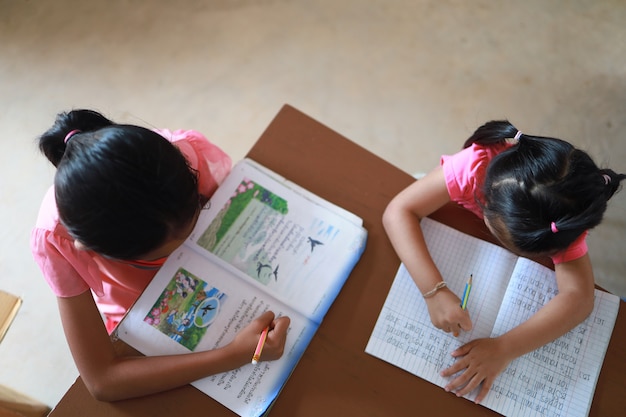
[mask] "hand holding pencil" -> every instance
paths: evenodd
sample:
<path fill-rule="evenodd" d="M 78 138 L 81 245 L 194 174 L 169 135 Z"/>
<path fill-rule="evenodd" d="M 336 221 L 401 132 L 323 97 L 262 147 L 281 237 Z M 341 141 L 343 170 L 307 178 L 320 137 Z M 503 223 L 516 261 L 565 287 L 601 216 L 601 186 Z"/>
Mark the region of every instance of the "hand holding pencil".
<path fill-rule="evenodd" d="M 473 274 L 470 274 L 470 276 L 464 288 L 464 291 L 461 300 L 460 306 L 462 310 L 466 310 L 472 285 L 473 278 Z M 459 334 L 459 330 L 455 328 L 451 331 L 456 338 Z M 460 322 L 458 326 L 460 330 L 462 328 Z"/>
<path fill-rule="evenodd" d="M 251 359 L 257 362 L 271 360 L 275 360 L 281 357 L 283 353 L 290 321 L 289 317 L 282 317 L 276 318 L 273 312 L 267 311 L 256 318 L 251 323 L 238 333 L 232 343 L 238 352 L 237 357 L 241 357 L 241 365 L 251 362 Z"/>
<path fill-rule="evenodd" d="M 447 288 L 438 291 L 436 296 L 425 299 L 431 321 L 433 326 L 447 333 L 450 333 L 455 336 L 459 335 L 461 331 L 470 331 L 473 327 L 469 312 L 461 308 L 462 301 L 456 293 Z"/>

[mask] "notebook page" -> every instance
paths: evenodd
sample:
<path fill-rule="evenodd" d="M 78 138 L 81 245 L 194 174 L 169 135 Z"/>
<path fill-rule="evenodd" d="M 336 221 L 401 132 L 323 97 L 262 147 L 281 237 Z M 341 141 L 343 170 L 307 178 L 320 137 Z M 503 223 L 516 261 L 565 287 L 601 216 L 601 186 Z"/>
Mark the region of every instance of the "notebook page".
<path fill-rule="evenodd" d="M 519 258 L 507 289 L 503 289 L 508 279 L 496 277 L 510 272 L 495 272 L 500 267 L 496 258 L 514 256 L 505 251 L 499 254 L 486 243 L 428 219 L 423 219 L 422 227 L 432 257 L 453 291 L 461 297 L 468 270 L 476 271 L 468 306 L 475 327 L 472 333 L 462 333 L 458 339 L 432 327 L 424 300 L 404 266 L 400 266 L 366 348 L 366 352 L 388 362 L 439 386 L 444 386 L 447 380 L 439 376 L 439 371 L 452 363 L 449 353 L 464 342 L 477 338 L 500 335 L 528 318 L 557 293 L 553 271 L 527 259 Z M 619 306 L 619 297 L 597 290 L 594 311 L 582 324 L 557 340 L 516 360 L 497 378 L 482 405 L 509 417 L 544 416 L 552 417 L 587 416 L 599 373 L 615 322 Z M 474 391 L 465 397 L 472 400 L 477 396 Z M 497 320 L 490 321 L 487 316 L 498 316 Z"/>
<path fill-rule="evenodd" d="M 482 404 L 506 416 L 533 416 L 566 417 L 587 416 L 592 402 L 595 387 L 618 312 L 619 297 L 596 290 L 594 309 L 591 315 L 581 324 L 560 338 L 536 350 L 513 361 L 494 383 L 487 398 Z M 526 320 L 558 293 L 553 271 L 521 257 L 514 272 L 497 321 L 494 327 L 494 337 L 502 334 Z"/>
<path fill-rule="evenodd" d="M 448 379 L 439 376 L 439 372 L 451 365 L 453 360 L 449 353 L 468 340 L 490 336 L 516 257 L 500 247 L 477 239 L 425 217 L 422 221 L 422 229 L 431 255 L 451 290 L 461 297 L 469 275 L 473 273 L 473 284 L 467 307 L 474 326 L 471 332 L 462 332 L 458 338 L 437 329 L 432 325 L 424 299 L 403 264 L 399 269 L 366 348 L 366 352 L 440 386 L 446 385 Z"/>

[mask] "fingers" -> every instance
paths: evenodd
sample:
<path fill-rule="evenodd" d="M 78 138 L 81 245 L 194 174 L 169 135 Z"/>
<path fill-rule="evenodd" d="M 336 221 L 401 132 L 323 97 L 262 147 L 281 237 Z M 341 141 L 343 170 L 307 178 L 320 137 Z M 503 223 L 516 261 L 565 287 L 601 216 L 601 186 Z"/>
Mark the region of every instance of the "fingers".
<path fill-rule="evenodd" d="M 289 317 L 281 317 L 274 319 L 274 315 L 272 312 L 270 324 L 264 325 L 270 327 L 270 331 L 268 332 L 265 344 L 266 348 L 262 351 L 261 360 L 274 360 L 280 358 L 283 354 L 290 322 Z M 265 314 L 260 317 L 265 317 Z"/>
<path fill-rule="evenodd" d="M 493 382 L 493 380 L 486 379 L 483 381 L 483 385 L 475 399 L 475 403 L 477 404 L 481 402 L 487 395 L 488 394 Z"/>
<path fill-rule="evenodd" d="M 280 317 L 274 321 L 270 332 L 268 333 L 268 337 L 271 341 L 273 345 L 280 346 L 284 346 L 286 339 L 287 334 L 290 323 L 290 319 L 287 317 Z"/>
<path fill-rule="evenodd" d="M 458 361 L 457 361 L 452 365 L 446 369 L 440 372 L 440 375 L 444 377 L 449 377 L 461 371 L 466 368 L 467 365 L 462 362 L 464 361 L 460 360 Z"/>
<path fill-rule="evenodd" d="M 493 353 L 497 351 L 494 347 L 495 342 L 491 339 L 476 339 L 459 347 L 450 354 L 457 359 L 451 366 L 440 372 L 441 377 L 452 378 L 444 388 L 447 392 L 453 392 L 458 396 L 464 396 L 478 389 L 478 393 L 474 401 L 479 404 L 487 395 L 496 377 L 504 368 L 508 362 L 506 359 L 499 361 L 499 357 Z"/>
<path fill-rule="evenodd" d="M 457 325 L 452 324 L 441 328 L 445 333 L 452 333 L 454 337 L 458 337 L 459 335 L 461 330 L 467 331 L 467 329 L 463 328 L 461 324 L 455 324 Z M 468 329 L 471 330 L 471 324 Z"/>
<path fill-rule="evenodd" d="M 253 322 L 255 326 L 260 328 L 262 330 L 267 327 L 269 326 L 271 330 L 275 316 L 273 312 L 271 311 L 266 311 L 255 319 Z"/>
<path fill-rule="evenodd" d="M 470 374 L 468 371 L 465 371 L 446 385 L 444 388 L 447 392 L 453 391 L 458 396 L 463 396 L 462 391 L 468 388 L 472 380 L 475 375 Z M 462 390 L 458 388 L 463 387 Z M 468 392 L 472 390 L 470 389 Z"/>
<path fill-rule="evenodd" d="M 438 328 L 447 333 L 452 333 L 456 338 L 460 333 L 462 331 L 468 331 L 472 330 L 473 326 L 472 322 L 466 311 L 464 314 L 453 318 L 452 317 L 437 324 L 433 323 Z"/>
<path fill-rule="evenodd" d="M 463 345 L 451 352 L 451 356 L 456 357 L 454 358 L 464 356 L 471 351 L 472 347 L 475 345 L 475 341 L 470 341 L 470 342 Z"/>
<path fill-rule="evenodd" d="M 280 317 L 273 321 L 273 331 L 277 333 L 285 333 L 285 335 L 290 324 L 290 318 L 285 316 L 281 317 Z"/>
<path fill-rule="evenodd" d="M 492 379 L 480 377 L 477 373 L 471 376 L 468 376 L 463 378 L 459 377 L 449 385 L 455 385 L 450 390 L 460 397 L 465 396 L 479 387 L 482 382 L 482 385 L 475 399 L 475 403 L 480 403 L 487 395 L 492 385 L 493 381 Z M 470 373 L 467 370 L 463 375 Z"/>
<path fill-rule="evenodd" d="M 280 329 L 279 331 L 285 330 L 289 327 L 290 321 L 289 317 L 284 316 L 275 318 L 275 314 L 271 311 L 266 311 L 254 320 L 255 325 L 261 329 L 261 331 L 267 327 L 271 330 L 276 330 L 276 326 Z"/>
<path fill-rule="evenodd" d="M 444 387 L 445 391 L 449 392 L 453 392 L 458 396 L 463 396 L 472 391 L 483 381 L 474 370 L 473 372 L 469 367 L 469 364 L 467 360 L 460 359 L 451 366 L 440 373 L 441 376 L 446 377 L 452 376 L 460 372 L 460 374 L 446 385 Z"/>
<path fill-rule="evenodd" d="M 472 330 L 473 326 L 472 322 L 468 315 L 458 323 L 458 325 L 460 329 L 467 332 L 468 331 Z"/>

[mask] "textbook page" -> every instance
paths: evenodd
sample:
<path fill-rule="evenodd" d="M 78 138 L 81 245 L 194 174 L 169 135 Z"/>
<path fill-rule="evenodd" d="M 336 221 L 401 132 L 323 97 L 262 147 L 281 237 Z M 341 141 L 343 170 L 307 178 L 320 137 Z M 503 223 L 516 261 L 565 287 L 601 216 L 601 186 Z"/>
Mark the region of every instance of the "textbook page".
<path fill-rule="evenodd" d="M 454 360 L 449 354 L 458 347 L 476 338 L 498 336 L 525 320 L 556 293 L 556 283 L 553 271 L 525 258 L 520 258 L 499 247 L 464 234 L 449 227 L 425 218 L 422 225 L 429 250 L 444 278 L 454 292 L 461 298 L 469 268 L 473 273 L 473 284 L 467 307 L 475 327 L 471 332 L 462 332 L 458 338 L 437 329 L 432 324 L 423 298 L 403 264 L 399 269 L 366 348 L 366 352 L 390 363 L 441 387 L 445 386 L 449 379 L 440 376 L 438 372 L 452 365 Z M 617 314 L 619 297 L 596 290 L 596 305 L 593 314 L 575 329 L 553 342 L 512 362 L 506 370 L 497 378 L 482 405 L 509 417 L 536 416 L 564 417 L 587 415 L 600 369 Z M 464 397 L 473 401 L 477 394 L 475 390 Z M 501 268 L 496 258 L 506 256 Z M 576 367 L 571 366 L 572 361 L 577 363 Z"/>
<path fill-rule="evenodd" d="M 189 245 L 225 268 L 240 276 L 262 291 L 268 292 L 278 299 L 298 310 L 305 316 L 318 322 L 322 319 L 364 250 L 367 233 L 354 215 L 347 216 L 344 210 L 311 194 L 295 184 L 277 180 L 277 176 L 267 174 L 267 169 L 261 170 L 249 160 L 244 160 L 236 165 L 202 212 L 196 226 L 189 239 Z"/>
<path fill-rule="evenodd" d="M 228 344 L 242 328 L 265 311 L 271 310 L 278 316 L 289 316 L 291 321 L 284 354 L 279 360 L 261 362 L 256 365 L 248 364 L 238 369 L 204 378 L 191 384 L 241 416 L 260 416 L 271 404 L 307 347 L 318 326 L 288 306 L 259 291 L 254 287 L 232 275 L 219 266 L 203 258 L 193 251 L 180 249 L 173 253 L 119 325 L 117 331 L 118 337 L 147 356 L 188 353 L 213 349 Z"/>
<path fill-rule="evenodd" d="M 343 208 L 323 199 L 311 192 L 290 181 L 251 159 L 243 159 L 242 164 L 248 165 L 251 169 L 255 169 L 262 172 L 266 175 L 273 178 L 277 182 L 282 184 L 287 188 L 292 190 L 296 193 L 316 204 L 324 207 L 358 226 L 363 226 L 363 219 Z"/>
<path fill-rule="evenodd" d="M 118 337 L 146 355 L 179 354 L 202 350 L 208 350 L 228 344 L 242 328 L 265 311 L 270 310 L 276 314 L 289 316 L 291 321 L 284 354 L 279 360 L 247 365 L 229 372 L 205 378 L 191 384 L 242 416 L 260 415 L 271 405 L 301 357 L 322 320 L 365 248 L 367 233 L 358 217 L 318 197 L 249 160 L 244 160 L 236 165 L 202 210 L 190 237 L 171 255 L 118 327 Z"/>

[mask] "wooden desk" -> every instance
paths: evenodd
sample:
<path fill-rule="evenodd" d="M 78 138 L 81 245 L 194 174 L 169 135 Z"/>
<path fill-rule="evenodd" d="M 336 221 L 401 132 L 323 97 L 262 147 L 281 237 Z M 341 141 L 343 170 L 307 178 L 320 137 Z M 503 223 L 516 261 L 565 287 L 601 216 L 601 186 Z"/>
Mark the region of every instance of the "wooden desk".
<path fill-rule="evenodd" d="M 495 412 L 456 396 L 411 374 L 366 354 L 364 350 L 400 262 L 387 239 L 381 223 L 383 210 L 393 196 L 413 181 L 410 176 L 293 108 L 285 106 L 247 155 L 298 184 L 362 217 L 369 234 L 366 250 L 329 312 L 271 411 L 271 416 L 435 416 L 498 416 Z M 69 416 L 174 416 L 187 415 L 234 416 L 232 412 L 190 386 L 143 398 L 112 403 L 104 403 L 93 400 L 79 377 L 51 414 L 52 417 Z M 598 417 L 623 416 L 626 409 L 626 313 L 622 302 L 620 311 L 598 383 L 590 416 Z M 481 221 L 466 211 L 449 204 L 432 217 L 483 239 L 493 241 Z M 124 343 L 116 342 L 121 351 L 131 351 Z"/>

